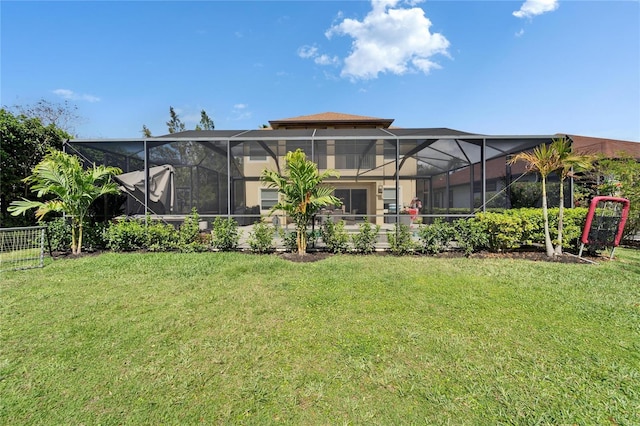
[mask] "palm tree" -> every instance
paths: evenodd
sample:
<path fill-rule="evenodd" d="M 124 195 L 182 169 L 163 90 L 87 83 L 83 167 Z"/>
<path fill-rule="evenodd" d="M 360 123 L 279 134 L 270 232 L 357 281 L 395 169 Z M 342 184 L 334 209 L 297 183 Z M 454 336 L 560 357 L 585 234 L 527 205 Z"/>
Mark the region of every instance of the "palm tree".
<path fill-rule="evenodd" d="M 97 166 L 84 170 L 77 157 L 56 150 L 50 149 L 41 162 L 34 167 L 32 175 L 25 178 L 24 182 L 31 185 L 31 191 L 36 192 L 38 198 L 48 195 L 53 195 L 52 199 L 44 202 L 24 199 L 12 202 L 8 210 L 15 216 L 22 214 L 31 209 L 36 208 L 36 217 L 40 222 L 49 212 L 61 212 L 71 217 L 72 221 L 72 254 L 80 254 L 82 245 L 83 222 L 93 201 L 105 194 L 115 194 L 120 193 L 117 184 L 110 181 L 111 177 L 121 173 L 121 170 L 115 167 Z"/>
<path fill-rule="evenodd" d="M 555 249 L 555 255 L 562 255 L 563 233 L 564 199 L 564 181 L 576 171 L 582 171 L 590 169 L 594 160 L 593 156 L 577 154 L 573 152 L 569 140 L 563 137 L 552 140 L 551 149 L 555 150 L 559 164 L 558 174 L 560 179 L 559 194 L 558 232 L 557 237 L 557 243 Z"/>
<path fill-rule="evenodd" d="M 519 161 L 525 161 L 527 164 L 527 171 L 533 170 L 540 174 L 542 181 L 542 206 L 544 223 L 545 243 L 546 255 L 551 258 L 554 254 L 554 248 L 550 237 L 548 213 L 547 201 L 546 180 L 549 174 L 559 169 L 558 153 L 552 147 L 545 144 L 541 144 L 530 152 L 523 152 L 516 155 L 509 160 L 509 164 L 513 164 Z"/>
<path fill-rule="evenodd" d="M 262 172 L 260 179 L 270 188 L 277 188 L 280 195 L 280 201 L 270 209 L 272 213 L 277 210 L 282 210 L 290 216 L 296 225 L 296 240 L 299 255 L 305 255 L 307 242 L 306 230 L 314 215 L 323 207 L 331 204 L 340 205 L 340 200 L 332 195 L 333 188 L 321 185 L 327 177 L 339 177 L 338 173 L 332 169 L 319 174 L 317 165 L 311 161 L 306 159 L 306 155 L 300 148 L 294 152 L 288 152 L 285 158 L 285 167 L 284 174 L 280 174 L 274 171 L 266 169 Z"/>

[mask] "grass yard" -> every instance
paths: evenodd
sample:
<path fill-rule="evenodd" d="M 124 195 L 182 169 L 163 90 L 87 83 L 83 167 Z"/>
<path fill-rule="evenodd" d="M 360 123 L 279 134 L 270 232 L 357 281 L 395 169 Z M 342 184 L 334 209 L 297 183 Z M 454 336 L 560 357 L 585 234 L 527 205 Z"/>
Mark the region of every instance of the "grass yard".
<path fill-rule="evenodd" d="M 109 254 L 48 262 L 46 268 L 2 273 L 0 284 L 0 424 L 105 424 L 454 424 L 458 425 L 499 424 L 587 424 L 640 425 L 640 250 L 617 249 L 617 260 L 596 265 L 564 264 L 518 260 L 376 256 L 334 256 L 315 263 L 292 263 L 278 257 L 228 253 L 174 254 Z"/>

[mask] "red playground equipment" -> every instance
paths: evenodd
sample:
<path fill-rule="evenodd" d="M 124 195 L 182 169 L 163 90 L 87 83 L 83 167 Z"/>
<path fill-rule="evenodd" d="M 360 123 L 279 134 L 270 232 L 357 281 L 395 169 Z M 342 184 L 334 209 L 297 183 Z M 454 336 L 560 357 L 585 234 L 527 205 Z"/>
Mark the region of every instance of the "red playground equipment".
<path fill-rule="evenodd" d="M 622 238 L 624 227 L 628 216 L 630 205 L 630 201 L 624 198 L 608 196 L 597 196 L 591 200 L 588 213 L 582 235 L 581 240 L 581 246 L 578 256 L 581 257 L 585 245 L 591 245 L 595 250 L 606 247 L 612 247 L 610 259 L 613 258 L 615 248 L 619 245 Z"/>

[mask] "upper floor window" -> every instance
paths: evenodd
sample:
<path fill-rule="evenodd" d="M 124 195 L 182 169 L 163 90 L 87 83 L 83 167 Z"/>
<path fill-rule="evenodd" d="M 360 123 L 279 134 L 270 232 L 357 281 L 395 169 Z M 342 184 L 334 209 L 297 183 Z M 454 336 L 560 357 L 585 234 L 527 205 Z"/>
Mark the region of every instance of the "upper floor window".
<path fill-rule="evenodd" d="M 335 162 L 337 169 L 372 169 L 375 165 L 375 142 L 366 140 L 338 140 L 335 144 L 335 151 L 336 155 Z"/>

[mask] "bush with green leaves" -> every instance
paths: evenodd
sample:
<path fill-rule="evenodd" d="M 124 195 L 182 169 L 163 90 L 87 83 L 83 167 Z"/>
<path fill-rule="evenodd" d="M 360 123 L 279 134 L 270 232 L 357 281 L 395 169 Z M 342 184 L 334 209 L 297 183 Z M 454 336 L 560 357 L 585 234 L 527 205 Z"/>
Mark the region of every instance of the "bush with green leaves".
<path fill-rule="evenodd" d="M 174 251 L 178 246 L 178 235 L 175 229 L 172 225 L 158 221 L 152 221 L 149 217 L 145 228 L 144 222 L 142 225 L 145 229 L 146 235 L 144 247 L 151 251 L 159 252 Z"/>
<path fill-rule="evenodd" d="M 488 240 L 483 227 L 473 218 L 468 219 L 463 219 L 457 220 L 454 224 L 455 232 L 456 230 L 455 240 L 459 249 L 467 256 L 468 256 L 487 247 Z"/>
<path fill-rule="evenodd" d="M 374 253 L 380 227 L 380 225 L 374 225 L 367 220 L 369 219 L 365 217 L 365 221 L 359 225 L 359 231 L 351 236 L 354 249 L 357 253 L 366 254 Z"/>
<path fill-rule="evenodd" d="M 454 239 L 456 235 L 454 226 L 448 222 L 443 221 L 441 218 L 436 218 L 432 224 L 421 226 L 418 231 L 418 235 L 420 240 L 420 250 L 429 254 L 437 254 L 446 250 Z"/>
<path fill-rule="evenodd" d="M 483 230 L 487 238 L 487 247 L 489 251 L 498 252 L 519 247 L 522 241 L 523 229 L 523 225 L 522 221 L 518 215 L 514 215 L 499 213 L 486 212 L 476 214 L 475 221 L 479 227 Z"/>
<path fill-rule="evenodd" d="M 273 252 L 275 248 L 273 236 L 274 234 L 274 227 L 267 224 L 262 217 L 261 220 L 253 225 L 253 229 L 249 234 L 248 243 L 251 251 L 255 253 L 268 253 Z"/>
<path fill-rule="evenodd" d="M 179 228 L 178 233 L 178 249 L 183 252 L 202 252 L 208 250 L 208 241 L 200 235 L 200 229 L 199 225 L 200 221 L 200 217 L 195 207 L 191 210 L 191 214 L 187 216 Z"/>
<path fill-rule="evenodd" d="M 107 247 L 112 250 L 118 252 L 133 251 L 142 249 L 147 247 L 147 232 L 144 221 L 139 219 L 126 219 L 113 222 L 106 232 Z"/>
<path fill-rule="evenodd" d="M 288 232 L 282 228 L 281 235 L 283 242 L 284 247 L 287 252 L 294 252 L 298 250 L 297 239 L 297 232 Z"/>
<path fill-rule="evenodd" d="M 71 245 L 71 224 L 65 217 L 58 217 L 46 223 L 46 234 L 52 250 L 57 251 L 67 251 Z"/>
<path fill-rule="evenodd" d="M 58 217 L 46 223 L 46 232 L 48 240 L 52 250 L 67 252 L 71 246 L 72 234 L 70 219 L 63 217 Z M 84 231 L 84 235 L 82 243 L 82 248 L 88 251 L 100 250 L 107 247 L 106 234 L 108 224 L 98 222 L 92 223 L 85 221 L 83 227 Z"/>
<path fill-rule="evenodd" d="M 107 248 L 106 234 L 110 224 L 102 222 L 88 222 L 83 226 L 84 230 L 84 235 L 82 244 L 82 248 L 90 252 Z"/>
<path fill-rule="evenodd" d="M 408 225 L 401 223 L 396 223 L 393 230 L 387 232 L 387 237 L 391 253 L 398 255 L 405 255 L 414 252 L 416 245 L 412 238 L 412 233 L 410 228 Z"/>
<path fill-rule="evenodd" d="M 321 230 L 321 237 L 326 246 L 327 250 L 332 253 L 344 253 L 348 250 L 349 236 L 345 228 L 345 223 L 343 219 L 335 223 L 331 220 L 326 220 L 323 224 Z"/>
<path fill-rule="evenodd" d="M 232 218 L 228 218 L 216 217 L 212 225 L 211 238 L 211 245 L 216 249 L 222 251 L 228 251 L 237 250 L 242 233 L 239 229 L 236 220 Z"/>

